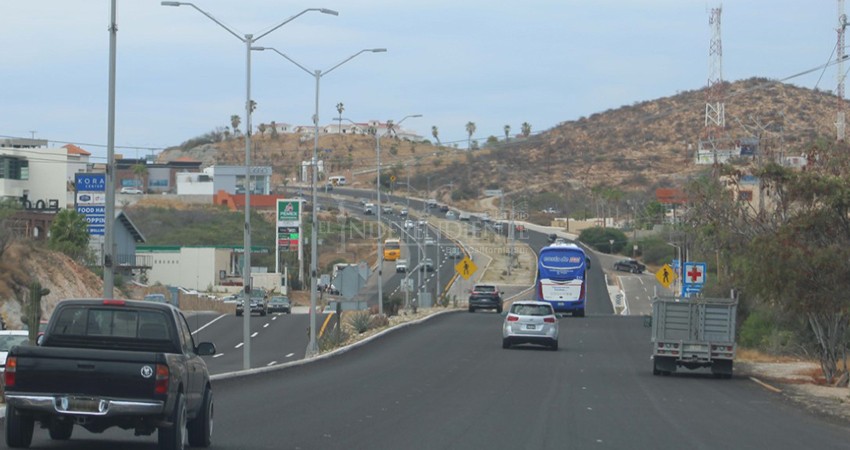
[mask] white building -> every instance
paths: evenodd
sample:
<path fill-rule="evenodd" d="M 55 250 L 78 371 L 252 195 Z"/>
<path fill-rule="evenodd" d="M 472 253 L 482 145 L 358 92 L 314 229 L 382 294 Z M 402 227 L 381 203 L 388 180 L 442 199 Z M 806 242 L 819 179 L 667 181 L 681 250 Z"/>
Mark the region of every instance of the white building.
<path fill-rule="evenodd" d="M 199 291 L 218 290 L 228 290 L 237 291 L 241 288 L 243 280 L 241 271 L 244 252 L 242 248 L 232 247 L 190 247 L 168 246 L 139 246 L 136 250 L 136 256 L 150 263 L 150 268 L 147 272 L 148 283 L 178 286 Z M 266 267 L 252 267 L 252 275 L 257 275 L 252 285 L 259 286 L 267 283 L 259 283 L 260 279 L 267 276 L 262 274 L 267 272 Z M 261 251 L 255 247 L 254 252 Z"/>
<path fill-rule="evenodd" d="M 212 178 L 213 186 L 213 194 L 221 190 L 231 194 L 244 194 L 244 191 L 246 170 L 245 166 L 224 166 L 218 165 L 205 168 L 203 172 L 207 175 Z M 269 195 L 271 192 L 271 186 L 272 166 L 253 166 L 249 168 L 250 174 L 251 194 L 262 195 Z"/>
<path fill-rule="evenodd" d="M 176 187 L 178 195 L 206 195 L 211 196 L 215 194 L 213 177 L 207 173 L 187 172 L 179 172 L 175 174 Z"/>
<path fill-rule="evenodd" d="M 73 144 L 68 144 L 62 147 L 67 150 L 67 179 L 68 183 L 74 183 L 76 173 L 89 173 L 91 168 L 90 159 L 91 153 Z"/>
<path fill-rule="evenodd" d="M 59 207 L 66 207 L 67 200 L 68 151 L 64 148 L 48 148 L 46 140 L 24 139 L 6 139 L 0 141 L 0 198 L 20 199 L 24 194 L 33 205 L 40 201 L 47 203 L 51 200 L 59 200 Z"/>

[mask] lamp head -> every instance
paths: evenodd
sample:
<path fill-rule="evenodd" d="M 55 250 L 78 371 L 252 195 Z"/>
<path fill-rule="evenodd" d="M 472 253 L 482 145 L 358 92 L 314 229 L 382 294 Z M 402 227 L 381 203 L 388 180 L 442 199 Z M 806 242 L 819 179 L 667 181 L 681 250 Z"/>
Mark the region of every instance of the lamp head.
<path fill-rule="evenodd" d="M 162 1 L 161 4 L 163 6 L 180 6 L 181 4 L 180 2 L 174 1 Z"/>
<path fill-rule="evenodd" d="M 368 51 L 376 53 L 383 52 L 387 52 L 387 49 L 385 48 L 375 48 Z"/>
<path fill-rule="evenodd" d="M 337 11 L 324 8 L 319 9 L 319 10 L 321 13 L 328 14 L 336 16 L 340 15 L 339 14 Z"/>

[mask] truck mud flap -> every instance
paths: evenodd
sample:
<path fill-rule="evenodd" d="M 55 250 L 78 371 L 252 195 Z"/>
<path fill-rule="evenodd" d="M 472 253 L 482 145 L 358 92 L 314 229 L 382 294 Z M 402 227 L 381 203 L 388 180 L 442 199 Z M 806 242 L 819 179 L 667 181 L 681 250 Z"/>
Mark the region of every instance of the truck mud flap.
<path fill-rule="evenodd" d="M 655 355 L 653 358 L 653 375 L 669 375 L 672 373 L 676 372 L 677 366 L 676 360 L 672 357 L 660 356 Z"/>

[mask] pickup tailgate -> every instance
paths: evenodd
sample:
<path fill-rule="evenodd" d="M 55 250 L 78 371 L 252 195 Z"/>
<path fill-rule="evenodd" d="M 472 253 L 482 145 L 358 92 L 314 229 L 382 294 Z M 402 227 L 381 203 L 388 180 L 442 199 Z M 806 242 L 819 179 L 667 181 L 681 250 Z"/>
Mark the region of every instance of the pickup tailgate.
<path fill-rule="evenodd" d="M 18 346 L 13 353 L 17 358 L 17 368 L 14 388 L 8 390 L 17 393 L 64 394 L 118 398 L 153 398 L 156 379 L 156 363 L 165 364 L 162 353 L 131 351 L 51 347 Z"/>

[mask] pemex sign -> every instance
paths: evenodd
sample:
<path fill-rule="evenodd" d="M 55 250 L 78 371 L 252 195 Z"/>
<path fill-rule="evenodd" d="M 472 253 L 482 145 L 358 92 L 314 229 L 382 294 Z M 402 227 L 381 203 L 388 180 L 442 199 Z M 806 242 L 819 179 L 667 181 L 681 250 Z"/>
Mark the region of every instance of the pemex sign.
<path fill-rule="evenodd" d="M 301 220 L 300 213 L 301 200 L 297 199 L 279 199 L 277 202 L 277 233 L 276 246 L 279 254 L 280 250 L 287 251 L 299 251 L 299 260 L 300 258 L 300 224 Z"/>
<path fill-rule="evenodd" d="M 277 202 L 277 226 L 299 226 L 301 221 L 300 216 L 300 200 L 294 199 L 279 199 Z"/>

